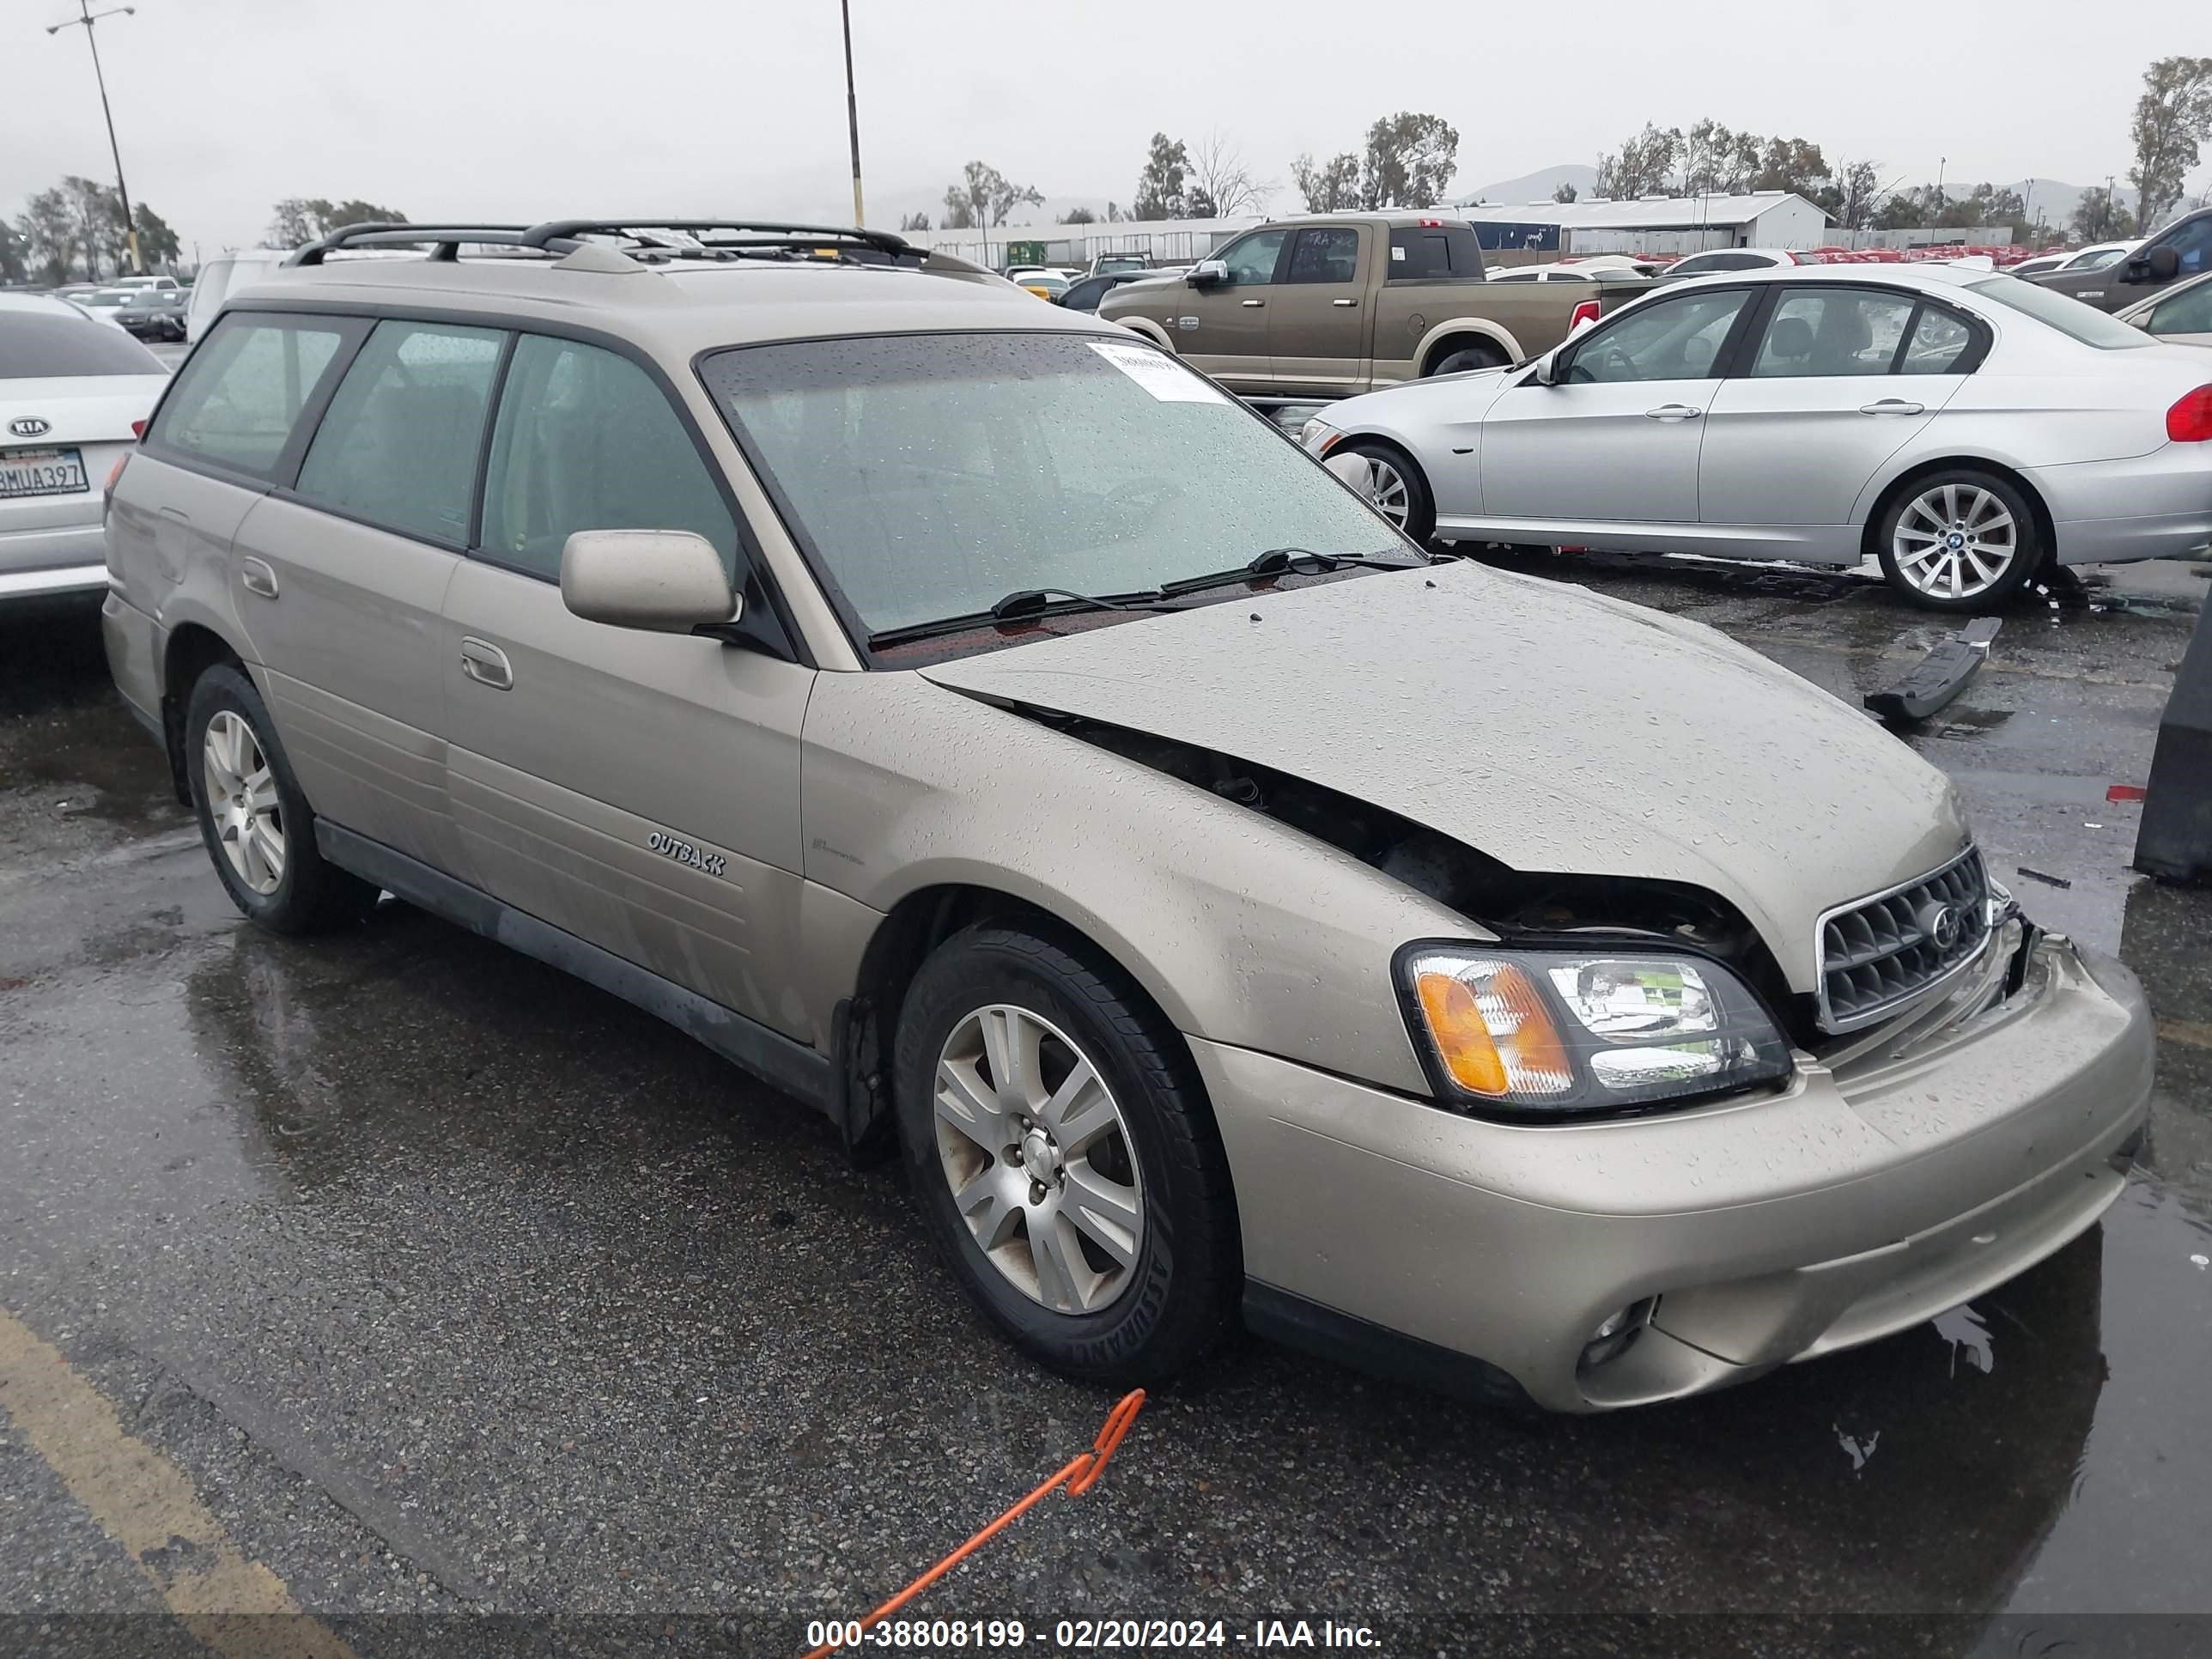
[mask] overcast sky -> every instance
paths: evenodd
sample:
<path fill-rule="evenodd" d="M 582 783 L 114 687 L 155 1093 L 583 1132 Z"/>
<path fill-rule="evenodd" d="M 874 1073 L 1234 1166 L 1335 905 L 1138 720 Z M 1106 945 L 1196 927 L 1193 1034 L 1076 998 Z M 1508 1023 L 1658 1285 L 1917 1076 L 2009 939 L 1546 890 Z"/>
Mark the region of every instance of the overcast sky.
<path fill-rule="evenodd" d="M 1054 198 L 1128 201 L 1149 135 L 1224 131 L 1291 210 L 1290 159 L 1357 148 L 1370 120 L 1399 108 L 1436 112 L 1459 129 L 1459 190 L 1595 155 L 1648 119 L 1680 125 L 1709 114 L 1728 125 L 1808 137 L 1837 159 L 1875 158 L 1884 175 L 1962 183 L 2038 175 L 2087 185 L 2128 167 L 2127 127 L 2142 66 L 2157 55 L 2212 50 L 2205 0 L 2136 0 L 2106 13 L 2049 0 L 1925 0 L 1905 11 L 1852 0 L 1667 0 L 1624 7 L 1429 0 L 852 0 L 870 220 L 934 204 L 963 162 L 980 157 Z M 257 240 L 280 196 L 363 197 L 412 216 L 515 221 L 599 212 L 694 216 L 715 210 L 842 221 L 851 213 L 837 0 L 138 0 L 99 28 L 129 185 L 203 252 Z M 0 215 L 68 172 L 112 178 L 82 29 L 45 34 L 76 0 L 0 0 Z"/>

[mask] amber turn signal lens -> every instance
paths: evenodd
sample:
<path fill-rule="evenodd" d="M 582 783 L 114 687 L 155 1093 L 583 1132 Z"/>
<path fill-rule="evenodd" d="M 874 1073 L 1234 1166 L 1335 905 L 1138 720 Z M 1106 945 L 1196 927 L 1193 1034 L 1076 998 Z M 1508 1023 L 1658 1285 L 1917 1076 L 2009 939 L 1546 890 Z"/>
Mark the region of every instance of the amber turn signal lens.
<path fill-rule="evenodd" d="M 1504 1095 L 1509 1088 L 1505 1068 L 1473 991 L 1461 979 L 1444 973 L 1424 972 L 1419 975 L 1418 993 L 1439 1054 L 1455 1085 L 1469 1092 L 1494 1097 Z"/>

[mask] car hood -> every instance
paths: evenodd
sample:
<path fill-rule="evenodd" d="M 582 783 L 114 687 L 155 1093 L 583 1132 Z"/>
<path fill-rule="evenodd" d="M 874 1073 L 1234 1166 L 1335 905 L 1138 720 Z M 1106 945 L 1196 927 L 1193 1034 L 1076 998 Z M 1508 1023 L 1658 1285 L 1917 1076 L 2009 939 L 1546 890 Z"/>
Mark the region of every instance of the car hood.
<path fill-rule="evenodd" d="M 1524 871 L 1613 875 L 1687 882 L 1728 897 L 1761 933 L 1794 987 L 1814 988 L 1820 912 L 1925 873 L 1967 844 L 1964 819 L 1949 781 L 1863 714 L 1705 627 L 1558 584 L 1462 563 L 1402 574 L 1376 574 L 1136 620 L 924 668 L 923 676 L 949 688 L 1137 729 L 1261 763 L 1382 806 Z"/>

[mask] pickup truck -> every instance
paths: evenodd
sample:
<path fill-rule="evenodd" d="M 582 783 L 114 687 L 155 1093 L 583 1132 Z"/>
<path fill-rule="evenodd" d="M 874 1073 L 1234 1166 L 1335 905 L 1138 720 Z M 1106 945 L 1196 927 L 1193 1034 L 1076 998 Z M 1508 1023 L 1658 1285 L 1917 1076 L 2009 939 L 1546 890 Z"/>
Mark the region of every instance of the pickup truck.
<path fill-rule="evenodd" d="M 2177 219 L 2119 259 L 2105 265 L 2041 272 L 2025 279 L 2068 295 L 2108 313 L 2131 307 L 2170 284 L 2212 268 L 2212 208 L 2206 207 Z"/>
<path fill-rule="evenodd" d="M 1416 378 L 1522 362 L 1558 344 L 1577 326 L 1650 290 L 1650 279 L 1624 272 L 1601 271 L 1588 283 L 1490 283 L 1472 226 L 1431 214 L 1310 215 L 1267 224 L 1239 236 L 1182 276 L 1131 282 L 1105 297 L 1098 315 L 1144 334 L 1243 396 L 1291 398 L 1346 397 Z"/>

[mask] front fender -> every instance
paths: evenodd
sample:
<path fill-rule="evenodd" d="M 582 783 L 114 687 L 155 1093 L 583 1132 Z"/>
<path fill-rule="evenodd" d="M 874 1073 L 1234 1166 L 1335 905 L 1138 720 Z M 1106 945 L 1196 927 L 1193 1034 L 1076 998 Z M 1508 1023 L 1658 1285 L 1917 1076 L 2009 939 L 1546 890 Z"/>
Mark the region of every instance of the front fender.
<path fill-rule="evenodd" d="M 1401 1013 L 1392 974 L 1393 952 L 1412 938 L 1474 934 L 1468 921 L 1336 849 L 1198 787 L 908 672 L 821 676 L 806 714 L 805 782 L 807 877 L 880 914 L 922 889 L 953 883 L 1005 893 L 1054 915 L 1110 955 L 1184 1033 L 1302 1061 L 1409 1092 L 1428 1087 Z M 814 976 L 849 993 L 858 962 Z"/>

